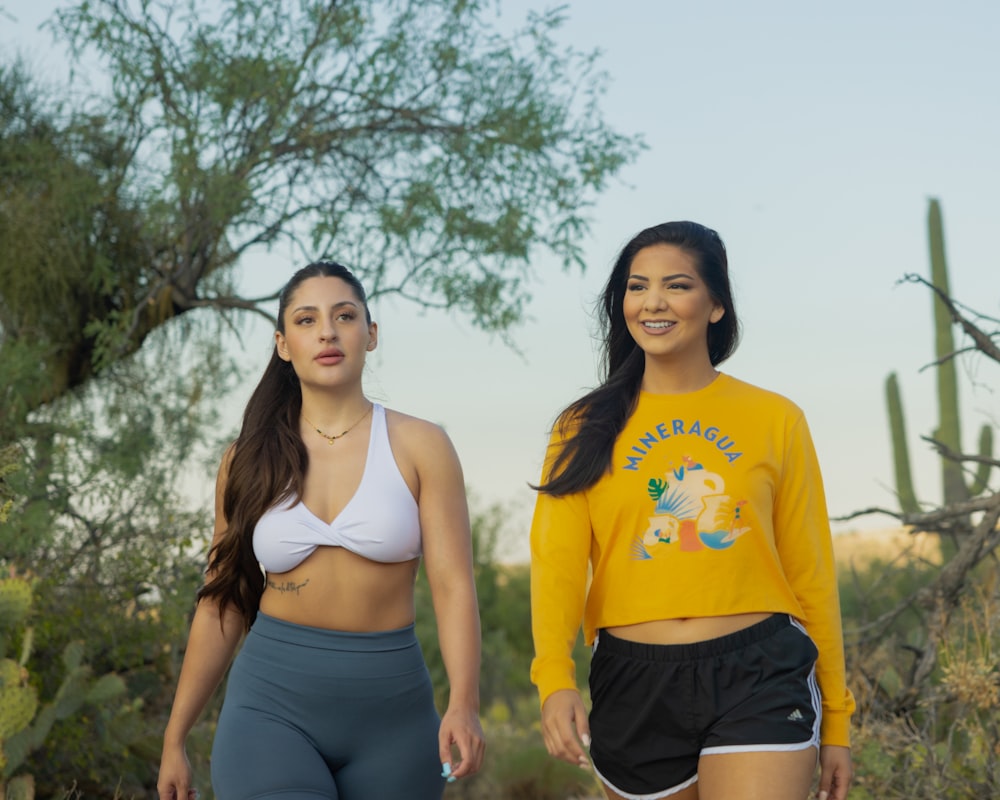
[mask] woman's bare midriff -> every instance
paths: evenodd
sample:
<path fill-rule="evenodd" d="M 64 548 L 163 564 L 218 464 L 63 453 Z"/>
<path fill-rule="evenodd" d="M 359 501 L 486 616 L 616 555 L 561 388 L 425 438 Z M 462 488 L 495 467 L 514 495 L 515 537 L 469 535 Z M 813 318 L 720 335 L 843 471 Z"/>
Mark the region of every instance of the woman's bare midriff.
<path fill-rule="evenodd" d="M 686 644 L 708 640 L 727 635 L 754 625 L 772 616 L 770 612 L 709 617 L 657 620 L 631 625 L 610 627 L 606 628 L 614 637 L 630 641 L 652 644 Z"/>
<path fill-rule="evenodd" d="M 415 620 L 414 586 L 419 559 L 396 563 L 381 563 L 369 560 L 341 547 L 321 546 L 295 568 L 283 573 L 269 573 L 260 604 L 260 611 L 270 616 L 301 625 L 351 632 L 371 632 L 398 629 L 410 624 Z"/>

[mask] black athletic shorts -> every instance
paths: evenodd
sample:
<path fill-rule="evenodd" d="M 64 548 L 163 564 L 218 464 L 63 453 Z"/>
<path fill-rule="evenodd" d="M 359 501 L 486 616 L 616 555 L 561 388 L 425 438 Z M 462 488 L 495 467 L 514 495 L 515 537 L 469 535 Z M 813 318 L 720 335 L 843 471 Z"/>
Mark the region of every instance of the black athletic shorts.
<path fill-rule="evenodd" d="M 815 677 L 816 647 L 800 623 L 786 615 L 777 614 L 753 626 L 716 639 L 684 645 L 650 645 L 623 640 L 600 630 L 590 668 L 592 761 L 599 778 L 622 797 L 649 800 L 667 797 L 697 782 L 698 759 L 703 755 L 738 752 L 799 750 L 819 746 L 821 699 Z"/>

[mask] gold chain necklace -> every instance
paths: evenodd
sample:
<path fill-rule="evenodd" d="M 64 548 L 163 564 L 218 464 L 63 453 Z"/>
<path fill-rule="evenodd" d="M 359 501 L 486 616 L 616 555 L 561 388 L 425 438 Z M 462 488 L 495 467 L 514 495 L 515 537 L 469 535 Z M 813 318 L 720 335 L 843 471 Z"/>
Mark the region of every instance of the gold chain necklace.
<path fill-rule="evenodd" d="M 302 417 L 309 425 L 313 427 L 315 431 L 326 439 L 329 445 L 333 445 L 336 440 L 344 436 L 352 430 L 365 419 L 372 410 L 374 404 L 370 403 L 367 409 L 361 417 L 354 423 L 341 433 L 336 435 L 330 435 L 325 433 L 303 414 Z"/>

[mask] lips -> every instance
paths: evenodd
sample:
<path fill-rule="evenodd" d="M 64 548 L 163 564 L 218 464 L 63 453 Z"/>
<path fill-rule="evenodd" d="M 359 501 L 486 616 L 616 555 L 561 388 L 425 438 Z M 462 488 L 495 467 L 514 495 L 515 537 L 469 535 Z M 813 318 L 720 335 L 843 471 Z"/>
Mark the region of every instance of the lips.
<path fill-rule="evenodd" d="M 343 352 L 335 348 L 330 348 L 319 353 L 314 360 L 318 363 L 324 365 L 333 365 L 339 363 L 343 360 L 344 356 Z"/>
<path fill-rule="evenodd" d="M 648 320 L 640 323 L 645 331 L 658 333 L 668 331 L 671 329 L 677 324 L 673 321 L 657 320 Z"/>

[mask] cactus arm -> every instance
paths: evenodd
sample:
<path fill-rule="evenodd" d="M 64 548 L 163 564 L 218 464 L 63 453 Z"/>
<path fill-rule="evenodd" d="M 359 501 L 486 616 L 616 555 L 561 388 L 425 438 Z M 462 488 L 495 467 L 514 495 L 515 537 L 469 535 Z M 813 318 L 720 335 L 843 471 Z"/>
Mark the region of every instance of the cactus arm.
<path fill-rule="evenodd" d="M 30 752 L 31 728 L 21 730 L 4 740 L 2 750 L 0 754 L 0 786 L 2 781 L 10 778 L 14 771 L 24 763 Z"/>
<path fill-rule="evenodd" d="M 916 513 L 920 510 L 913 487 L 902 405 L 896 373 L 891 373 L 886 380 L 886 396 L 890 426 L 896 483 L 896 490 L 901 510 L 905 513 Z"/>
<path fill-rule="evenodd" d="M 933 437 L 954 452 L 961 452 L 961 442 L 956 363 L 953 357 L 955 350 L 951 314 L 946 304 L 935 293 L 932 298 L 934 316 L 936 371 L 939 412 L 939 423 Z M 951 297 L 940 203 L 936 198 L 931 198 L 928 211 L 928 233 L 931 268 L 931 283 L 945 295 Z M 943 503 L 947 505 L 967 500 L 969 495 L 960 463 L 948 459 L 941 459 Z"/>
<path fill-rule="evenodd" d="M 33 776 L 29 775 L 20 775 L 7 782 L 5 789 L 5 800 L 34 800 L 35 796 L 35 784 Z"/>
<path fill-rule="evenodd" d="M 23 670 L 20 665 L 9 659 L 0 660 L 0 787 L 4 779 L 10 775 L 20 762 L 11 758 L 11 740 L 15 738 L 27 728 L 36 714 L 38 707 L 38 698 L 34 687 L 25 684 Z"/>
<path fill-rule="evenodd" d="M 980 462 L 969 490 L 970 496 L 975 497 L 986 490 L 992 465 L 987 462 Z M 980 433 L 979 444 L 979 455 L 986 459 L 992 459 L 993 453 L 993 441 L 992 428 L 988 425 L 983 425 Z"/>
<path fill-rule="evenodd" d="M 26 790 L 33 786 L 31 775 L 11 776 L 24 765 L 30 755 L 43 746 L 56 721 L 69 717 L 86 704 L 101 706 L 127 692 L 126 684 L 120 676 L 111 672 L 95 679 L 92 667 L 83 662 L 84 644 L 78 641 L 69 643 L 63 651 L 62 660 L 65 673 L 52 701 L 41 703 L 36 689 L 28 683 L 26 666 L 31 652 L 33 629 L 27 626 L 23 631 L 21 661 L 0 657 L 0 800 L 4 798 L 5 784 L 7 800 L 11 800 L 11 787 L 20 786 Z M 8 649 L 9 632 L 25 621 L 31 606 L 32 590 L 30 583 L 22 578 L 12 577 L 0 580 L 0 650 Z"/>
<path fill-rule="evenodd" d="M 4 635 L 6 631 L 18 628 L 27 619 L 32 603 L 32 590 L 30 582 L 24 578 L 13 577 L 0 580 L 0 638 Z"/>

